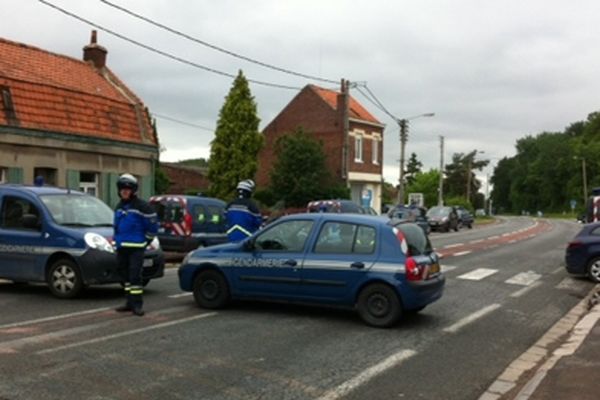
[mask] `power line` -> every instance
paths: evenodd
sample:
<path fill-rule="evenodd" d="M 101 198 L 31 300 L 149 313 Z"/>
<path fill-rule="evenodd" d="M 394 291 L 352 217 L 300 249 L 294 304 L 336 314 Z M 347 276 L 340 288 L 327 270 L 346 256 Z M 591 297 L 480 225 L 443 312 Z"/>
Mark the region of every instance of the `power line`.
<path fill-rule="evenodd" d="M 181 37 L 228 55 L 254 64 L 280 72 L 311 80 L 332 83 L 338 83 L 338 81 L 302 73 L 280 67 L 251 58 L 223 48 L 192 36 L 170 27 L 121 6 L 105 0 L 98 0 L 103 3 L 122 12 L 160 28 Z"/>
<path fill-rule="evenodd" d="M 232 78 L 236 78 L 236 75 L 222 71 L 179 57 L 167 52 L 155 48 L 149 45 L 144 44 L 107 28 L 68 11 L 45 0 L 37 0 L 40 2 L 64 14 L 94 27 L 120 39 L 160 55 L 202 70 L 223 76 Z M 255 84 L 283 89 L 295 90 L 299 90 L 299 87 L 285 85 L 250 79 L 246 79 L 250 82 Z"/>
<path fill-rule="evenodd" d="M 174 122 L 203 130 L 215 133 L 215 128 L 210 128 L 185 121 L 181 120 L 168 116 L 152 112 L 151 111 L 151 115 L 160 119 L 168 120 Z"/>
<path fill-rule="evenodd" d="M 383 112 L 387 115 L 392 119 L 397 122 L 399 119 L 388 111 L 383 105 L 381 102 L 380 103 L 374 95 L 373 98 L 365 93 L 359 88 L 361 87 L 356 87 L 356 90 L 366 99 L 377 108 Z M 364 85 L 365 89 L 368 89 L 366 85 Z"/>

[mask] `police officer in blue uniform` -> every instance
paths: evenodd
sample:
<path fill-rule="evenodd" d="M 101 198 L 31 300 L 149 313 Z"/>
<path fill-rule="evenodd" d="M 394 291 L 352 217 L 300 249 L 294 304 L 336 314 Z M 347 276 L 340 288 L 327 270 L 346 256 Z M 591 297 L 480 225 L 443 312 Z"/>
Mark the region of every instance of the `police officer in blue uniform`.
<path fill-rule="evenodd" d="M 229 203 L 226 208 L 227 234 L 230 242 L 237 242 L 243 240 L 248 237 L 254 232 L 259 229 L 262 223 L 262 217 L 256 203 L 250 198 L 255 187 L 254 181 L 249 179 L 239 182 L 237 186 L 238 198 Z"/>
<path fill-rule="evenodd" d="M 125 306 L 117 307 L 116 311 L 123 312 L 131 311 L 134 315 L 143 316 L 143 284 L 142 273 L 145 247 L 155 238 L 158 228 L 157 215 L 148 203 L 137 197 L 138 183 L 136 178 L 130 174 L 122 174 L 117 181 L 118 194 L 121 199 L 116 208 L 114 220 L 114 239 L 116 243 L 119 271 L 122 277 L 127 299 Z"/>

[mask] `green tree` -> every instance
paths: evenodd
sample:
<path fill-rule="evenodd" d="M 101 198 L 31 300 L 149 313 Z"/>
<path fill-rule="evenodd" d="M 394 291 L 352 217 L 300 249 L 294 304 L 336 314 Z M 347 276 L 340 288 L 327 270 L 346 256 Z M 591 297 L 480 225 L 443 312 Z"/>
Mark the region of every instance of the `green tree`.
<path fill-rule="evenodd" d="M 437 205 L 438 199 L 439 174 L 439 170 L 431 169 L 430 171 L 417 173 L 414 177 L 413 182 L 407 186 L 407 193 L 423 193 L 424 197 L 425 206 L 429 207 Z"/>
<path fill-rule="evenodd" d="M 240 70 L 231 88 L 220 111 L 214 138 L 211 144 L 211 153 L 208 165 L 208 175 L 211 183 L 210 192 L 213 196 L 228 200 L 234 196 L 236 186 L 239 181 L 245 179 L 252 179 L 257 169 L 257 156 L 264 140 L 258 130 L 260 120 L 257 115 L 257 107 L 248 85 L 248 82 Z"/>
<path fill-rule="evenodd" d="M 271 173 L 271 181 L 270 194 L 277 194 L 276 199 L 270 201 L 284 200 L 286 207 L 303 207 L 311 200 L 319 198 L 344 198 L 348 196 L 348 190 L 335 184 L 326 167 L 326 157 L 322 143 L 309 135 L 300 128 L 289 134 L 285 134 L 278 139 L 275 145 L 275 153 L 278 155 Z"/>
<path fill-rule="evenodd" d="M 467 185 L 470 181 L 470 193 L 468 201 L 472 204 L 475 204 L 476 195 L 481 186 L 481 182 L 476 178 L 475 171 L 482 170 L 485 166 L 489 164 L 489 160 L 477 160 L 476 158 L 478 151 L 474 150 L 469 153 L 457 153 L 453 154 L 451 163 L 446 165 L 445 169 L 444 194 L 448 197 L 457 197 L 462 196 L 466 198 L 467 192 Z"/>
<path fill-rule="evenodd" d="M 408 185 L 412 184 L 417 174 L 422 172 L 422 168 L 423 164 L 417 159 L 417 155 L 413 152 L 410 157 L 407 163 L 405 174 L 406 180 Z"/>
<path fill-rule="evenodd" d="M 164 170 L 160 167 L 160 163 L 157 161 L 155 162 L 154 177 L 154 183 L 155 185 L 154 190 L 155 194 L 162 194 L 166 193 L 169 189 L 171 183 L 167 175 Z"/>
<path fill-rule="evenodd" d="M 190 159 L 178 161 L 177 165 L 178 164 L 186 166 L 197 167 L 204 168 L 208 168 L 209 162 L 207 159 L 203 158 L 197 158 L 195 159 Z"/>

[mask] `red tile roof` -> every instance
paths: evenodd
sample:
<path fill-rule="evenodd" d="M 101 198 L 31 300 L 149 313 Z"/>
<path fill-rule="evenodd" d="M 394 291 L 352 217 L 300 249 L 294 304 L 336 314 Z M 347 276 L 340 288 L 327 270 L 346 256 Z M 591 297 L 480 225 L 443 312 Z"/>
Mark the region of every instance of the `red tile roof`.
<path fill-rule="evenodd" d="M 92 63 L 49 52 L 41 49 L 0 38 L 0 87 L 9 87 L 17 121 L 8 121 L 4 110 L 5 106 L 0 95 L 0 125 L 10 125 L 25 128 L 152 145 L 157 145 L 157 139 L 154 135 L 149 116 L 142 102 L 106 67 L 99 69 L 95 68 Z"/>
<path fill-rule="evenodd" d="M 379 124 L 383 124 L 378 120 L 361 105 L 357 100 L 350 96 L 349 113 L 351 118 L 357 119 L 369 122 Z M 314 85 L 307 85 L 316 93 L 329 105 L 335 110 L 337 109 L 337 96 L 342 93 L 329 89 L 322 88 Z"/>

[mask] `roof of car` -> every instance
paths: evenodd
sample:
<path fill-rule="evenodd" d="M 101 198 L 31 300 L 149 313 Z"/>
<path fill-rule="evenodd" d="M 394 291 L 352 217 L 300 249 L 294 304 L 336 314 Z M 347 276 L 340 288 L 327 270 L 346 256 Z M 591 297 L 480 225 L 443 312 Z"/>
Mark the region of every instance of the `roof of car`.
<path fill-rule="evenodd" d="M 327 219 L 344 222 L 353 223 L 362 223 L 371 224 L 386 225 L 388 220 L 387 219 L 383 219 L 379 216 L 360 214 L 330 213 L 324 212 L 326 213 L 302 213 L 285 216 L 278 220 L 279 221 L 294 219 L 312 220 L 315 221 L 322 219 Z"/>
<path fill-rule="evenodd" d="M 18 191 L 25 191 L 36 194 L 40 195 L 49 194 L 64 194 L 68 193 L 77 194 L 84 194 L 78 191 L 69 189 L 56 187 L 52 186 L 36 186 L 32 185 L 12 184 L 0 184 L 0 190 L 5 189 L 10 189 Z"/>
<path fill-rule="evenodd" d="M 150 198 L 151 201 L 158 201 L 167 200 L 175 198 L 179 199 L 182 198 L 186 199 L 189 203 L 191 201 L 195 201 L 218 204 L 225 203 L 223 200 L 217 198 L 207 197 L 195 195 L 173 194 L 165 194 L 163 195 L 155 195 Z"/>

